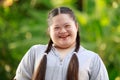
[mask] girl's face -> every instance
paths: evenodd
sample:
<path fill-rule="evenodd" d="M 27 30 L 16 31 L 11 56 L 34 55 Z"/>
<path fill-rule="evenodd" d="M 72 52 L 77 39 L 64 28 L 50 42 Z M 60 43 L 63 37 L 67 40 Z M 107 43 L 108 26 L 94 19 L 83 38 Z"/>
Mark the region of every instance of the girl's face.
<path fill-rule="evenodd" d="M 75 45 L 76 41 L 76 37 L 78 29 L 77 23 L 76 25 L 74 21 L 69 15 L 70 14 L 60 14 L 58 15 L 54 17 L 53 17 L 51 21 L 52 21 L 52 23 L 49 27 L 48 29 L 49 31 L 50 37 L 52 40 L 55 46 L 59 48 L 63 48 L 63 49 L 71 47 Z"/>

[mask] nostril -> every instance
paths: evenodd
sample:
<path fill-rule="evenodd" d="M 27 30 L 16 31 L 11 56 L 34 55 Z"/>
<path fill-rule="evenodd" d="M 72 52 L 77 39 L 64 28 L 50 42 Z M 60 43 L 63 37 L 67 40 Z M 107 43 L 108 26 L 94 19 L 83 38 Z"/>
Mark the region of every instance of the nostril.
<path fill-rule="evenodd" d="M 64 33 L 67 32 L 66 29 L 62 29 L 61 28 L 60 33 Z"/>

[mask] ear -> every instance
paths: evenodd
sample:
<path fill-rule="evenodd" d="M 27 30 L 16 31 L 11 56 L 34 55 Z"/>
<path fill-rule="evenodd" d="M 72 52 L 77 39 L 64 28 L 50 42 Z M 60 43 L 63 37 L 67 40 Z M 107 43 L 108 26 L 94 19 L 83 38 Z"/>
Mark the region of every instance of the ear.
<path fill-rule="evenodd" d="M 74 24 L 76 25 L 77 32 L 79 29 L 79 27 L 78 23 Z"/>
<path fill-rule="evenodd" d="M 47 35 L 50 35 L 50 28 L 48 26 L 46 33 L 47 31 Z"/>

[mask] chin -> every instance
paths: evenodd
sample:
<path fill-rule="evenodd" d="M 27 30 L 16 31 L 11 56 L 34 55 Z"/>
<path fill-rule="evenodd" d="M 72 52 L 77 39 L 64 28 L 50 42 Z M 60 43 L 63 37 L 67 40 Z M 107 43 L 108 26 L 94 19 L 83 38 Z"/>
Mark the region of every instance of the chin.
<path fill-rule="evenodd" d="M 66 48 L 70 47 L 70 44 L 61 44 L 61 47 Z"/>

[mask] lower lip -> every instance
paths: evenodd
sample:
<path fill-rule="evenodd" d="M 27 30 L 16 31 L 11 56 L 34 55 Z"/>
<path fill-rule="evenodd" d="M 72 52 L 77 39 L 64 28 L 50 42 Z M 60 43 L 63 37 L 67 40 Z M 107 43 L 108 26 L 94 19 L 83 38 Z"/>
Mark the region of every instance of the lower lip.
<path fill-rule="evenodd" d="M 59 37 L 64 40 L 68 38 L 68 36 L 66 37 Z"/>

